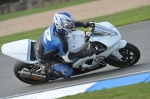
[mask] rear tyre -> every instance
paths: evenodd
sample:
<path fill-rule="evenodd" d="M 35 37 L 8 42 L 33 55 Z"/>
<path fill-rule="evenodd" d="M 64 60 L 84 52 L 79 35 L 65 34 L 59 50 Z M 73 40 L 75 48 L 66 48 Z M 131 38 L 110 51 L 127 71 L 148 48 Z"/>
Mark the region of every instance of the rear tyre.
<path fill-rule="evenodd" d="M 119 50 L 120 54 L 123 56 L 122 60 L 124 61 L 120 61 L 113 56 L 110 55 L 106 60 L 107 63 L 112 66 L 117 67 L 126 67 L 131 66 L 138 62 L 140 58 L 140 53 L 139 49 L 135 46 L 129 43 L 127 43 L 127 44 L 124 48 L 120 49 Z"/>
<path fill-rule="evenodd" d="M 21 81 L 28 84 L 37 84 L 44 83 L 50 81 L 47 79 L 42 80 L 38 80 L 27 78 L 25 78 L 20 76 L 21 70 L 25 69 L 26 70 L 31 70 L 33 67 L 33 65 L 31 64 L 24 63 L 20 61 L 17 61 L 14 67 L 14 73 L 17 78 Z"/>

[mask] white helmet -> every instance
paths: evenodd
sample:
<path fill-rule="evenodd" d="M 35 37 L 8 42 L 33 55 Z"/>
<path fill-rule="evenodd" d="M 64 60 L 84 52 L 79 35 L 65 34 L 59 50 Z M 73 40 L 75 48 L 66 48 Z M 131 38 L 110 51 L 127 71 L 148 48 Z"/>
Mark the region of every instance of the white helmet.
<path fill-rule="evenodd" d="M 59 29 L 59 30 L 67 35 L 67 34 L 72 32 L 73 31 L 75 27 L 75 23 L 73 18 L 72 18 L 71 14 L 70 14 L 67 12 L 59 12 L 55 14 L 54 17 L 54 23 L 57 29 Z"/>

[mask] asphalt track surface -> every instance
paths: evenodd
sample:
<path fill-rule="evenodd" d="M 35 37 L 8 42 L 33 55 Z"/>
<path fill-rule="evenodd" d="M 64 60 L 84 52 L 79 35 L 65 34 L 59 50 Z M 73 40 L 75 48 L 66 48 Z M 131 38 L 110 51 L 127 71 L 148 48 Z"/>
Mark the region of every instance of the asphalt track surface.
<path fill-rule="evenodd" d="M 32 85 L 26 84 L 18 80 L 15 76 L 13 72 L 13 67 L 15 63 L 18 60 L 16 60 L 4 55 L 0 52 L 0 98 L 9 96 L 27 93 L 44 90 L 49 89 L 53 89 L 61 87 L 66 86 L 72 85 L 79 84 L 89 81 L 94 81 L 105 78 L 110 77 L 121 75 L 138 72 L 149 70 L 150 70 L 150 27 L 150 21 L 143 21 L 145 22 L 141 22 L 129 25 L 118 27 L 118 29 L 121 33 L 122 35 L 122 39 L 127 40 L 128 42 L 133 44 L 138 47 L 141 52 L 141 57 L 138 63 L 135 65 L 131 67 L 123 68 L 119 68 L 108 66 L 102 69 L 94 71 L 84 74 L 76 76 L 66 80 L 65 79 L 61 79 L 54 81 L 49 81 L 48 83 L 36 85 Z"/>

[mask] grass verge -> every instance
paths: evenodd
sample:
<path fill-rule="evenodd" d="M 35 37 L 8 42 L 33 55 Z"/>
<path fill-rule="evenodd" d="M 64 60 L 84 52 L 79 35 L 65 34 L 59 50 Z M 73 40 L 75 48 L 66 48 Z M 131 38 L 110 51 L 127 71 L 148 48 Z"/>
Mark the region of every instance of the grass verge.
<path fill-rule="evenodd" d="M 83 93 L 71 96 L 68 96 L 60 98 L 58 99 L 149 99 L 150 97 L 149 91 L 150 89 L 150 83 L 138 83 L 140 84 L 135 84 L 127 86 L 120 87 L 109 89 L 104 89 L 100 91 L 96 91 Z"/>
<path fill-rule="evenodd" d="M 102 21 L 108 21 L 115 25 L 115 26 L 119 26 L 133 23 L 142 21 L 149 20 L 150 18 L 150 12 L 149 14 L 150 10 L 150 5 L 149 5 L 147 6 L 146 6 L 130 10 L 118 13 L 115 13 L 113 14 L 100 17 L 93 18 L 87 19 L 85 20 L 93 20 L 97 22 Z"/>
<path fill-rule="evenodd" d="M 2 15 L 0 15 L 0 21 L 2 21 L 10 19 L 19 17 L 33 14 L 47 11 L 61 8 L 75 5 L 84 3 L 89 2 L 95 1 L 93 0 L 72 0 L 70 1 L 69 1 L 65 3 L 61 3 L 53 5 L 51 5 L 43 7 L 33 9 L 29 10 L 22 11 L 8 14 Z"/>
<path fill-rule="evenodd" d="M 97 22 L 105 21 L 109 21 L 111 23 L 116 26 L 119 26 L 128 24 L 137 22 L 141 21 L 148 20 L 150 19 L 150 5 L 148 6 L 147 6 L 131 10 L 118 13 L 112 14 L 113 15 L 108 15 L 100 17 L 98 17 L 90 19 L 85 19 L 88 20 L 93 20 Z M 1 36 L 0 39 L 0 46 L 2 46 L 2 44 L 13 41 L 27 38 L 36 40 L 44 31 L 47 27 L 46 28 L 42 28 L 34 30 L 28 31 L 23 32 L 15 34 L 5 36 Z"/>

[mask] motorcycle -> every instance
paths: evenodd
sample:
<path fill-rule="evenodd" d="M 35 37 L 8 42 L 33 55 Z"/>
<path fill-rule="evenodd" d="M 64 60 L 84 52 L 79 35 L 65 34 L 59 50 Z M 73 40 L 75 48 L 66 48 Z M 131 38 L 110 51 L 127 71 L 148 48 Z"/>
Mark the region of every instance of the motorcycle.
<path fill-rule="evenodd" d="M 125 67 L 132 66 L 138 62 L 140 58 L 140 52 L 138 48 L 132 44 L 131 44 L 124 40 L 121 40 L 121 35 L 117 28 L 112 25 L 111 23 L 107 22 L 102 22 L 96 23 L 95 21 L 95 25 L 94 27 L 90 27 L 88 32 L 84 31 L 78 30 L 73 31 L 71 34 L 66 35 L 66 38 L 68 42 L 68 46 L 69 50 L 71 53 L 75 53 L 79 51 L 84 49 L 88 49 L 92 46 L 93 47 L 95 47 L 95 49 L 102 49 L 100 54 L 93 54 L 92 56 L 88 56 L 84 58 L 78 59 L 77 61 L 70 63 L 65 63 L 72 67 L 74 71 L 73 75 L 77 75 L 99 69 L 105 67 L 107 63 L 108 64 L 115 67 L 121 67 L 121 68 Z M 46 63 L 38 61 L 35 55 L 34 46 L 36 42 L 36 41 L 29 39 L 22 39 L 24 40 L 20 40 L 4 44 L 3 45 L 1 49 L 2 53 L 10 57 L 14 58 L 18 60 L 15 65 L 14 68 L 14 73 L 17 78 L 21 81 L 28 84 L 38 84 L 46 82 L 48 82 L 50 79 L 46 76 L 45 71 Z M 60 59 L 62 59 L 61 56 Z"/>

